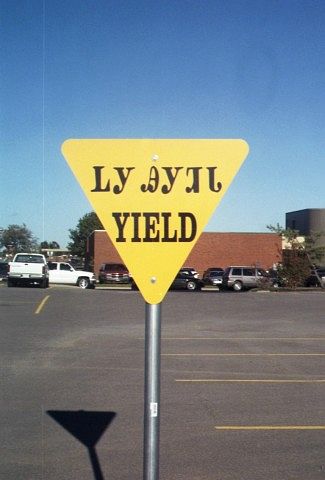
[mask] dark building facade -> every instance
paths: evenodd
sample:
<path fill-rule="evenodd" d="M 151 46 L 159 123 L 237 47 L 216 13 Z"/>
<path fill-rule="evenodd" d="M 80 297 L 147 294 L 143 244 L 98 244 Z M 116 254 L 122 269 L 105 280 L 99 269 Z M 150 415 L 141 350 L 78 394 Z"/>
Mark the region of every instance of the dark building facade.
<path fill-rule="evenodd" d="M 282 243 L 279 235 L 272 233 L 225 233 L 203 232 L 189 255 L 183 265 L 193 267 L 201 274 L 209 267 L 220 267 L 224 268 L 230 265 L 256 265 L 262 268 L 270 268 L 274 265 L 282 261 Z M 96 230 L 90 236 L 88 240 L 87 256 L 86 261 L 88 265 L 97 275 L 101 264 L 104 262 L 123 262 L 115 247 L 104 230 Z"/>
<path fill-rule="evenodd" d="M 290 212 L 286 213 L 286 227 L 294 230 L 298 230 L 301 235 L 309 235 L 314 232 L 325 232 L 325 209 L 318 208 L 320 209 L 307 209 Z"/>
<path fill-rule="evenodd" d="M 320 235 L 316 242 L 316 246 L 321 247 L 325 247 L 325 208 L 319 208 L 315 209 L 305 209 L 286 213 L 286 227 L 298 231 L 300 235 L 306 236 L 310 235 L 314 233 L 319 233 Z M 322 263 L 325 263 L 325 256 L 323 256 Z"/>

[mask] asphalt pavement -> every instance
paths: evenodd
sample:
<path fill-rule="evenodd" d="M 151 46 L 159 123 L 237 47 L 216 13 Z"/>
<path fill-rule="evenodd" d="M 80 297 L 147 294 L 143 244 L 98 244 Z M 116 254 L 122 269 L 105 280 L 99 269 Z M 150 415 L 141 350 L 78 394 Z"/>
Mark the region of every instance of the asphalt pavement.
<path fill-rule="evenodd" d="M 160 414 L 160 480 L 325 480 L 325 373 L 325 292 L 259 292 L 227 293 L 211 292 L 169 292 L 162 305 L 161 391 Z M 1 401 L 0 410 L 1 432 L 0 478 L 6 480 L 127 480 L 142 479 L 145 304 L 139 292 L 112 290 L 83 290 L 71 287 L 31 288 L 8 288 L 0 285 L 1 331 Z"/>

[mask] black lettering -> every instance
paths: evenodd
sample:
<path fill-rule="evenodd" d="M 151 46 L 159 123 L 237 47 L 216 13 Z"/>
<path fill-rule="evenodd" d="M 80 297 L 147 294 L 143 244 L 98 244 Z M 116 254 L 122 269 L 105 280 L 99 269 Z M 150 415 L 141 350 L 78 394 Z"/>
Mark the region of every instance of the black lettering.
<path fill-rule="evenodd" d="M 141 239 L 139 235 L 139 218 L 141 217 L 141 213 L 139 212 L 135 212 L 131 213 L 131 215 L 133 218 L 134 225 L 134 229 L 133 236 L 131 240 L 133 242 L 141 242 Z"/>
<path fill-rule="evenodd" d="M 156 228 L 157 224 L 159 224 L 159 213 L 147 212 L 143 212 L 143 216 L 145 219 L 145 235 L 143 239 L 144 242 L 159 242 L 159 230 L 157 233 Z"/>
<path fill-rule="evenodd" d="M 152 193 L 156 191 L 158 187 L 159 183 L 159 172 L 157 168 L 155 167 L 151 167 L 150 171 L 148 184 L 142 184 L 141 187 L 141 191 L 144 192 L 148 192 Z"/>
<path fill-rule="evenodd" d="M 115 220 L 118 234 L 116 237 L 116 242 L 125 242 L 129 240 L 132 242 L 190 242 L 194 240 L 197 234 L 197 224 L 195 216 L 189 212 L 179 212 L 178 217 L 180 220 L 178 229 L 172 228 L 170 224 L 172 212 L 115 212 L 111 214 Z M 133 232 L 127 240 L 125 230 L 127 222 L 132 223 L 127 230 L 133 230 Z"/>
<path fill-rule="evenodd" d="M 95 188 L 90 191 L 93 192 L 109 192 L 110 190 L 110 180 L 108 180 L 105 188 L 102 188 L 102 183 L 101 172 L 103 168 L 106 168 L 103 166 L 94 166 L 93 168 L 95 171 Z"/>
<path fill-rule="evenodd" d="M 218 192 L 222 189 L 222 184 L 221 182 L 217 182 L 215 185 L 215 169 L 216 171 L 217 167 L 207 167 L 209 174 L 209 186 L 210 190 L 217 193 Z"/>
<path fill-rule="evenodd" d="M 134 167 L 128 167 L 126 168 L 127 172 L 126 176 L 124 173 L 124 168 L 122 167 L 117 167 L 113 169 L 116 170 L 118 174 L 119 178 L 121 182 L 121 187 L 117 185 L 114 186 L 113 191 L 116 194 L 120 194 L 123 190 L 128 179 L 130 172 L 136 168 Z"/>
<path fill-rule="evenodd" d="M 186 193 L 199 193 L 199 171 L 203 168 L 201 167 L 188 167 L 186 171 L 186 175 L 189 176 L 189 173 L 192 172 L 193 178 L 193 182 L 191 187 L 186 187 Z"/>
<path fill-rule="evenodd" d="M 163 194 L 168 194 L 172 189 L 175 182 L 177 176 L 180 170 L 184 168 L 182 167 L 175 167 L 175 173 L 173 176 L 173 167 L 163 167 L 163 170 L 165 170 L 170 185 L 163 185 L 161 190 Z"/>
<path fill-rule="evenodd" d="M 164 235 L 161 240 L 163 242 L 176 242 L 177 240 L 177 232 L 175 229 L 173 236 L 170 236 L 170 232 L 169 219 L 170 218 L 172 214 L 169 212 L 162 212 L 161 215 L 163 217 L 164 221 Z"/>
<path fill-rule="evenodd" d="M 124 235 L 124 228 L 127 220 L 130 215 L 130 213 L 119 213 L 116 212 L 112 213 L 113 218 L 115 219 L 118 230 L 118 236 L 116 239 L 117 242 L 126 242 L 126 239 Z M 122 222 L 121 218 L 123 215 L 124 219 Z"/>
<path fill-rule="evenodd" d="M 191 242 L 195 238 L 197 231 L 197 225 L 195 216 L 192 213 L 188 212 L 181 212 L 177 215 L 180 217 L 181 221 L 181 234 L 178 241 L 181 242 Z M 189 224 L 190 230 L 187 231 L 187 220 L 189 220 L 190 224 L 190 226 Z"/>

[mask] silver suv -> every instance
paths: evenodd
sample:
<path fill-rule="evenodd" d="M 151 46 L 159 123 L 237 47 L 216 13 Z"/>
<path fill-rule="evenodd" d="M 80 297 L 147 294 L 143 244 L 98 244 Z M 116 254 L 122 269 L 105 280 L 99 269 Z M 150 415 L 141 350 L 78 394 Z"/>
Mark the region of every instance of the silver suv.
<path fill-rule="evenodd" d="M 235 291 L 238 292 L 244 289 L 255 288 L 260 286 L 264 286 L 271 287 L 269 286 L 277 287 L 275 280 L 270 277 L 264 269 L 258 268 L 250 266 L 231 266 L 226 268 L 224 274 L 223 273 L 222 286 L 225 288 L 231 288 Z"/>

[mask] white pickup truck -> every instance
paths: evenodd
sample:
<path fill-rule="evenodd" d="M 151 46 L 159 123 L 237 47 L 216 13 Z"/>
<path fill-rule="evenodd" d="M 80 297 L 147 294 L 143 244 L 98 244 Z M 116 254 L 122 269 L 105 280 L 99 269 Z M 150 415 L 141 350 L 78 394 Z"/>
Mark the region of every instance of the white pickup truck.
<path fill-rule="evenodd" d="M 43 288 L 47 288 L 49 284 L 49 275 L 47 263 L 45 256 L 41 254 L 29 253 L 17 253 L 14 258 L 13 261 L 9 262 L 9 267 L 7 281 L 8 288 L 21 284 L 38 284 Z"/>
<path fill-rule="evenodd" d="M 76 285 L 84 289 L 90 288 L 94 288 L 96 283 L 96 278 L 94 273 L 86 271 L 75 270 L 69 263 L 63 262 L 48 262 L 49 272 L 49 282 L 55 284 L 61 284 Z"/>

